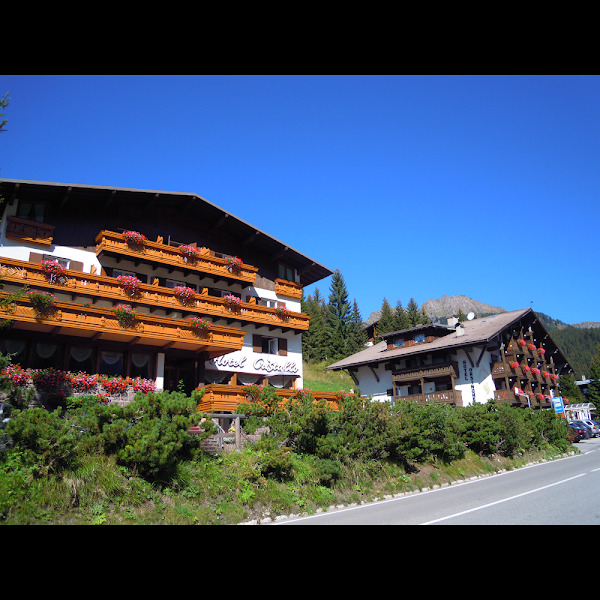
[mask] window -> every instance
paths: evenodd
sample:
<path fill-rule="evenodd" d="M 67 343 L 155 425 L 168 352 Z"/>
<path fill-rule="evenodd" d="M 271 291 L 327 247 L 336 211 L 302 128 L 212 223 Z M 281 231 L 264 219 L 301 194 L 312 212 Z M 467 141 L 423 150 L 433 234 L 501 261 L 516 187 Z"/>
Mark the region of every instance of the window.
<path fill-rule="evenodd" d="M 254 335 L 253 338 L 253 351 L 257 353 L 262 353 L 274 355 L 287 356 L 287 339 L 268 336 Z"/>
<path fill-rule="evenodd" d="M 283 263 L 278 263 L 278 274 L 279 278 L 284 279 L 290 281 L 295 281 L 294 274 L 294 270 Z"/>
<path fill-rule="evenodd" d="M 414 338 L 414 343 L 420 343 L 425 342 L 425 335 L 423 334 L 416 334 Z"/>
<path fill-rule="evenodd" d="M 279 301 L 275 300 L 265 299 L 260 299 L 260 305 L 268 307 L 277 307 Z"/>
<path fill-rule="evenodd" d="M 19 201 L 17 217 L 32 221 L 41 222 L 45 222 L 46 208 L 46 204 L 37 202 L 20 201 Z"/>
<path fill-rule="evenodd" d="M 99 373 L 111 376 L 122 375 L 123 373 L 123 353 L 118 352 L 100 351 L 100 362 Z"/>
<path fill-rule="evenodd" d="M 70 260 L 56 256 L 45 254 L 42 256 L 42 260 L 49 260 L 58 262 L 60 265 L 68 269 L 69 267 Z"/>
<path fill-rule="evenodd" d="M 402 338 L 397 338 L 393 340 L 393 343 L 394 347 L 399 347 L 404 346 L 404 339 Z"/>

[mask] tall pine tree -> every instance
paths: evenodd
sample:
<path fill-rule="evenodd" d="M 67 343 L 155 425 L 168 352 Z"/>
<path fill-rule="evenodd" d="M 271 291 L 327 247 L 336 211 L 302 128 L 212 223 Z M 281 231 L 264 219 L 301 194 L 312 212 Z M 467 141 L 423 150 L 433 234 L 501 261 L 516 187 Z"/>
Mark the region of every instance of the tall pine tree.
<path fill-rule="evenodd" d="M 308 362 L 319 362 L 325 360 L 326 356 L 325 325 L 325 303 L 318 288 L 314 289 L 314 296 L 309 295 L 305 301 L 304 297 L 301 302 L 301 311 L 310 316 L 309 329 L 302 336 L 302 345 L 303 359 Z"/>
<path fill-rule="evenodd" d="M 587 396 L 590 402 L 594 403 L 597 409 L 600 409 L 600 345 L 598 345 L 594 356 L 590 365 L 589 375 L 590 383 L 588 386 L 588 391 Z"/>
<path fill-rule="evenodd" d="M 375 329 L 376 335 L 379 336 L 397 330 L 397 324 L 394 312 L 392 310 L 388 300 L 384 298 L 381 309 L 381 314 Z"/>
<path fill-rule="evenodd" d="M 333 274 L 330 287 L 330 293 L 328 299 L 326 317 L 326 336 L 327 358 L 337 360 L 345 357 L 349 354 L 347 344 L 350 314 L 350 305 L 348 299 L 348 294 L 342 274 L 338 269 Z"/>
<path fill-rule="evenodd" d="M 350 314 L 349 325 L 348 346 L 347 347 L 348 355 L 358 352 L 364 348 L 367 341 L 367 336 L 357 302 L 354 298 L 352 310 Z"/>

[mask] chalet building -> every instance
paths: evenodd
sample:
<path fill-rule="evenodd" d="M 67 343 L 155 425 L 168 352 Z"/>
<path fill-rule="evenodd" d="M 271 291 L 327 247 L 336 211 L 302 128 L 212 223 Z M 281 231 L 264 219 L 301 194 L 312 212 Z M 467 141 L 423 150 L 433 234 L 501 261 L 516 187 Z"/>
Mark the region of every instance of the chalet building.
<path fill-rule="evenodd" d="M 68 371 L 153 379 L 157 389 L 172 390 L 183 380 L 187 392 L 199 386 L 208 386 L 220 410 L 234 408 L 242 385 L 268 383 L 285 392 L 302 387 L 302 333 L 308 329 L 309 317 L 300 308 L 303 287 L 331 275 L 332 271 L 281 241 L 195 194 L 3 179 L 0 183 L 0 194 L 4 199 L 0 223 L 0 273 L 3 298 L 27 285 L 30 292 L 48 292 L 54 296 L 53 311 L 40 310 L 30 293 L 10 307 L 0 308 L 0 319 L 12 319 L 12 325 L 0 332 L 0 352 L 14 354 L 13 362 L 34 369 L 50 367 Z"/>
<path fill-rule="evenodd" d="M 406 400 L 424 404 L 430 402 L 465 406 L 476 402 L 484 403 L 493 398 L 506 401 L 515 406 L 550 407 L 552 397 L 558 396 L 558 376 L 572 371 L 565 358 L 531 308 L 460 322 L 456 319 L 449 321 L 448 325 L 431 324 L 380 335 L 382 341 L 329 366 L 333 370 L 347 370 L 364 396 L 372 396 L 375 400 L 396 402 Z"/>

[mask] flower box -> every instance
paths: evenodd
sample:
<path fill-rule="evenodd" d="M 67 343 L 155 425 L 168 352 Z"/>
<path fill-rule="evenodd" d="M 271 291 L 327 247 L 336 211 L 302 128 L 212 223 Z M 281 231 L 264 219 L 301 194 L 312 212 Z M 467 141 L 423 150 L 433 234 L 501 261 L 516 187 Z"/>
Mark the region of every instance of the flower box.
<path fill-rule="evenodd" d="M 228 308 L 232 310 L 236 310 L 240 308 L 241 300 L 240 298 L 230 294 L 223 297 L 225 304 Z"/>
<path fill-rule="evenodd" d="M 275 308 L 275 313 L 276 311 L 277 316 L 283 320 L 285 320 L 289 318 L 291 314 L 291 312 L 286 306 L 280 305 Z"/>
<path fill-rule="evenodd" d="M 142 234 L 136 231 L 128 231 L 123 232 L 128 244 L 136 249 L 142 249 L 144 244 L 147 238 Z"/>
<path fill-rule="evenodd" d="M 119 323 L 121 327 L 128 328 L 133 327 L 135 320 L 137 317 L 137 310 L 129 305 L 120 304 L 113 308 L 113 312 L 114 312 Z"/>
<path fill-rule="evenodd" d="M 55 301 L 53 294 L 44 291 L 30 290 L 26 292 L 26 294 L 36 312 L 42 315 L 48 315 L 52 313 L 56 310 Z"/>
<path fill-rule="evenodd" d="M 198 333 L 204 333 L 208 331 L 212 326 L 211 322 L 207 321 L 207 320 L 201 317 L 195 316 L 190 316 L 186 318 L 186 322 Z"/>
<path fill-rule="evenodd" d="M 174 293 L 176 297 L 181 303 L 186 304 L 193 300 L 196 294 L 195 290 L 189 287 L 185 286 L 177 286 L 172 289 L 174 289 Z"/>
<path fill-rule="evenodd" d="M 241 259 L 240 259 L 236 256 L 230 256 L 227 258 L 228 266 L 229 270 L 232 272 L 238 272 L 243 264 Z"/>
<path fill-rule="evenodd" d="M 65 266 L 61 264 L 56 260 L 43 260 L 41 263 L 41 268 L 44 273 L 51 281 L 59 283 L 66 283 L 66 270 Z"/>
<path fill-rule="evenodd" d="M 519 367 L 519 363 L 515 361 L 511 361 L 510 363 L 509 361 L 509 366 L 513 369 L 517 369 Z"/>
<path fill-rule="evenodd" d="M 119 283 L 126 294 L 132 297 L 139 293 L 139 286 L 141 282 L 137 277 L 128 275 L 120 275 L 116 278 Z"/>
<path fill-rule="evenodd" d="M 189 261 L 193 261 L 200 257 L 200 253 L 198 249 L 194 246 L 188 245 L 180 245 L 178 248 L 184 257 L 184 260 Z"/>

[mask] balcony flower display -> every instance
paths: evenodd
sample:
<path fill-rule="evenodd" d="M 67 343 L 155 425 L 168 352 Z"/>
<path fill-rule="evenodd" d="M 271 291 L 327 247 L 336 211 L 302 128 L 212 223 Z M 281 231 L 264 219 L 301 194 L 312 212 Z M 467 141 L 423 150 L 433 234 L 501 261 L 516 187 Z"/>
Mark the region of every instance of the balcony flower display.
<path fill-rule="evenodd" d="M 517 343 L 522 347 L 525 347 L 526 345 L 526 343 L 524 339 L 519 339 L 521 338 L 517 339 Z"/>
<path fill-rule="evenodd" d="M 30 290 L 26 292 L 26 294 L 36 312 L 41 315 L 48 315 L 52 313 L 56 310 L 55 301 L 53 294 L 44 291 Z"/>
<path fill-rule="evenodd" d="M 118 304 L 113 310 L 119 323 L 121 327 L 128 328 L 133 326 L 138 313 L 136 309 L 131 307 L 130 305 L 122 304 Z"/>
<path fill-rule="evenodd" d="M 74 373 L 68 372 L 67 374 L 69 382 L 74 391 L 83 392 L 87 392 L 95 388 L 98 383 L 96 374 L 90 374 L 83 372 Z"/>
<path fill-rule="evenodd" d="M 196 294 L 195 290 L 189 287 L 181 285 L 183 286 L 177 286 L 173 288 L 175 296 L 181 303 L 186 304 L 190 302 L 194 299 Z"/>
<path fill-rule="evenodd" d="M 228 266 L 229 270 L 232 272 L 238 272 L 242 265 L 243 264 L 241 259 L 240 259 L 236 256 L 230 256 L 227 258 Z"/>
<path fill-rule="evenodd" d="M 155 390 L 155 381 L 146 379 L 139 377 L 137 377 L 130 381 L 132 385 L 134 392 L 140 391 L 145 393 L 154 392 Z"/>
<path fill-rule="evenodd" d="M 223 297 L 225 304 L 228 308 L 232 310 L 236 310 L 239 309 L 241 303 L 241 299 L 240 298 L 230 294 Z"/>
<path fill-rule="evenodd" d="M 515 361 L 511 361 L 510 363 L 509 361 L 509 366 L 513 369 L 517 369 L 519 367 L 519 363 Z"/>
<path fill-rule="evenodd" d="M 544 400 L 544 396 L 543 394 L 538 392 L 538 393 L 535 394 L 536 399 L 540 400 L 540 401 Z"/>
<path fill-rule="evenodd" d="M 199 333 L 206 332 L 212 327 L 212 323 L 203 318 L 196 316 L 190 316 L 186 318 L 186 322 L 191 325 L 192 328 Z"/>
<path fill-rule="evenodd" d="M 143 245 L 147 238 L 142 234 L 136 231 L 132 231 L 124 231 L 123 233 L 129 245 L 137 249 L 142 249 Z"/>
<path fill-rule="evenodd" d="M 132 297 L 139 293 L 139 286 L 141 282 L 137 277 L 128 275 L 120 275 L 116 278 L 126 294 Z"/>
<path fill-rule="evenodd" d="M 538 349 L 537 347 L 537 352 L 542 355 L 544 355 L 546 351 L 544 348 L 540 347 Z"/>
<path fill-rule="evenodd" d="M 551 378 L 555 381 L 559 379 L 558 375 L 554 374 L 553 375 L 552 373 Z"/>
<path fill-rule="evenodd" d="M 29 369 L 25 369 L 17 364 L 9 364 L 0 371 L 0 378 L 10 381 L 13 386 L 18 387 L 23 387 L 29 384 L 31 380 L 31 373 Z"/>
<path fill-rule="evenodd" d="M 45 275 L 53 282 L 62 283 L 66 283 L 66 270 L 65 266 L 61 264 L 56 260 L 43 260 L 41 263 L 41 268 Z"/>
<path fill-rule="evenodd" d="M 531 371 L 533 374 L 540 375 L 541 372 L 540 369 L 536 368 L 532 368 Z"/>
<path fill-rule="evenodd" d="M 536 350 L 536 348 L 535 344 L 531 343 L 527 343 L 527 348 L 532 352 Z"/>
<path fill-rule="evenodd" d="M 68 380 L 66 373 L 52 368 L 48 368 L 44 369 L 32 370 L 32 381 L 36 388 L 46 391 L 55 390 Z"/>
<path fill-rule="evenodd" d="M 281 305 L 275 308 L 275 313 L 276 311 L 277 316 L 283 320 L 285 320 L 289 318 L 291 314 L 290 310 L 285 306 Z"/>
<path fill-rule="evenodd" d="M 124 378 L 120 376 L 116 376 L 110 377 L 106 376 L 101 379 L 101 384 L 104 389 L 110 394 L 119 393 L 125 391 L 130 382 L 128 378 Z"/>
<path fill-rule="evenodd" d="M 546 371 L 542 371 L 541 374 L 543 377 L 547 379 L 550 378 L 550 373 Z"/>
<path fill-rule="evenodd" d="M 259 398 L 261 392 L 263 388 L 259 385 L 255 384 L 250 384 L 252 385 L 247 385 L 243 386 L 242 391 L 246 396 L 248 400 L 256 402 Z"/>
<path fill-rule="evenodd" d="M 527 373 L 527 372 L 531 372 L 531 367 L 527 366 L 529 365 L 524 365 L 522 368 L 523 371 Z"/>
<path fill-rule="evenodd" d="M 180 245 L 178 248 L 184 257 L 184 261 L 193 261 L 199 257 L 200 253 L 198 249 L 194 246 L 188 245 Z"/>

